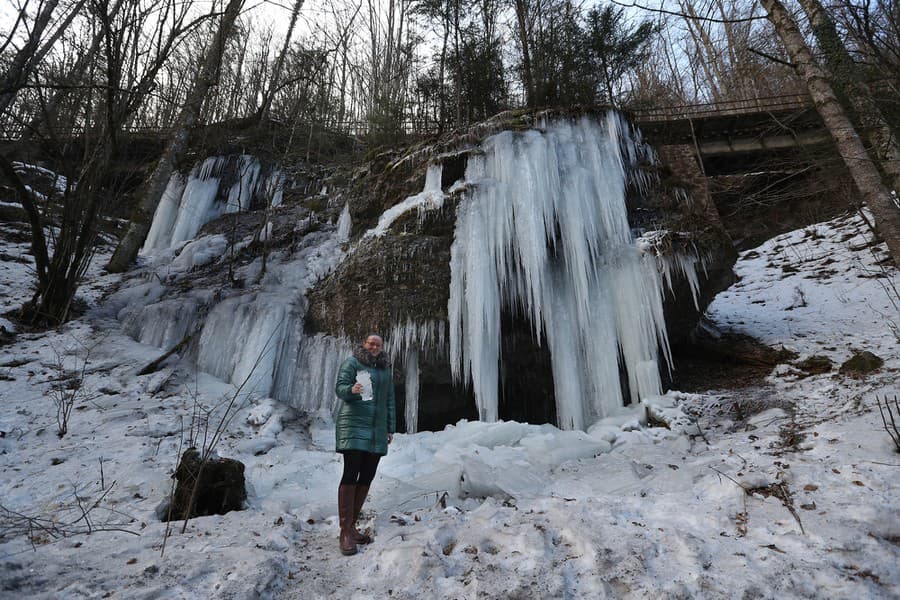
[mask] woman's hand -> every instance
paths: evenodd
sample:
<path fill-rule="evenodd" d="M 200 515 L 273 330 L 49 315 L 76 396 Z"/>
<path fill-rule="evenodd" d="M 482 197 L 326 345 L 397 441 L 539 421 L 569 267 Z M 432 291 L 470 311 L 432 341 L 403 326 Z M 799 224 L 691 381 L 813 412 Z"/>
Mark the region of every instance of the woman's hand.
<path fill-rule="evenodd" d="M 351 389 L 351 392 L 355 394 L 361 394 L 363 390 L 363 386 L 359 383 L 355 383 Z"/>

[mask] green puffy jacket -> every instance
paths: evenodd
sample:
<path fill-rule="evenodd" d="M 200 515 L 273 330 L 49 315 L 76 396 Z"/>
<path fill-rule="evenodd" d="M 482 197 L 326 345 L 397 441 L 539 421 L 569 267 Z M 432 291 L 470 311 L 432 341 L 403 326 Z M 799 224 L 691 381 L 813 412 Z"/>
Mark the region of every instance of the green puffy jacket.
<path fill-rule="evenodd" d="M 335 393 L 342 401 L 336 420 L 336 451 L 360 450 L 382 455 L 388 454 L 387 434 L 395 432 L 395 397 L 391 369 L 368 367 L 352 356 L 345 360 L 340 368 L 335 389 Z M 352 393 L 351 389 L 356 382 L 356 373 L 360 370 L 366 370 L 370 373 L 373 389 L 373 401 L 363 401 L 361 395 Z"/>

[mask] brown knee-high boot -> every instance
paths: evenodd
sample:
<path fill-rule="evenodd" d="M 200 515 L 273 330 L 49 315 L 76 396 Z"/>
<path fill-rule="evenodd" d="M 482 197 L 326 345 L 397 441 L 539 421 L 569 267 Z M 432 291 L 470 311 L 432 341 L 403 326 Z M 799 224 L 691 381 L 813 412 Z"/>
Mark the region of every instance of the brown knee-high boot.
<path fill-rule="evenodd" d="M 354 541 L 358 544 L 370 544 L 373 540 L 369 535 L 362 533 L 356 529 L 356 523 L 361 512 L 361 509 L 366 499 L 369 488 L 369 485 L 357 485 L 355 491 L 355 497 L 353 517 L 353 521 L 354 525 L 352 530 Z"/>
<path fill-rule="evenodd" d="M 356 489 L 356 485 L 343 484 L 339 486 L 338 501 L 340 532 L 339 544 L 341 553 L 345 555 L 352 555 L 357 553 L 356 543 L 353 538 L 354 524 L 354 513 Z"/>

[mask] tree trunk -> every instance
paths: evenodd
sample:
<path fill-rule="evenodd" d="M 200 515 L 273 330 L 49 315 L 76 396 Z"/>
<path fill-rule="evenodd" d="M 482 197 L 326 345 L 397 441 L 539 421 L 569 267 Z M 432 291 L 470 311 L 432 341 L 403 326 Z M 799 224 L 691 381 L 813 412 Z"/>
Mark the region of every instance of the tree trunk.
<path fill-rule="evenodd" d="M 533 108 L 535 104 L 535 94 L 533 72 L 530 54 L 530 45 L 527 24 L 527 11 L 526 0 L 515 0 L 515 9 L 517 21 L 518 32 L 522 48 L 523 62 L 523 80 L 525 91 L 526 106 Z"/>
<path fill-rule="evenodd" d="M 209 91 L 216 83 L 227 40 L 243 4 L 243 0 L 229 0 L 218 29 L 206 54 L 200 74 L 177 120 L 172 137 L 149 180 L 146 184 L 126 234 L 119 244 L 106 267 L 109 272 L 123 272 L 134 261 L 148 233 L 154 213 L 176 165 L 181 159 L 187 149 L 192 128 L 198 123 L 202 106 Z"/>
<path fill-rule="evenodd" d="M 285 59 L 289 50 L 291 38 L 301 9 L 305 0 L 295 0 L 287 33 L 286 33 L 283 46 L 277 58 L 269 85 L 263 97 L 261 107 L 259 111 L 259 122 L 263 122 L 267 119 L 273 98 L 278 88 Z"/>
<path fill-rule="evenodd" d="M 445 72 L 448 40 L 450 31 L 450 26 L 448 8 L 443 8 L 442 22 L 444 27 L 444 31 L 439 62 L 438 83 L 439 104 L 438 127 L 438 135 L 442 134 L 447 120 L 446 115 Z"/>
<path fill-rule="evenodd" d="M 894 203 L 889 192 L 882 182 L 880 173 L 862 143 L 859 136 L 837 99 L 824 71 L 816 62 L 801 32 L 784 6 L 777 0 L 760 0 L 769 20 L 774 26 L 799 74 L 805 83 L 823 121 L 835 141 L 838 150 L 862 196 L 872 213 L 881 236 L 886 243 L 895 263 L 900 264 L 900 208 Z"/>
<path fill-rule="evenodd" d="M 855 63 L 838 35 L 834 22 L 818 0 L 800 0 L 800 4 L 809 19 L 835 85 L 843 88 L 849 101 L 863 128 L 863 134 L 868 140 L 882 169 L 889 179 L 890 184 L 896 193 L 900 193 L 900 145 L 890 124 L 874 100 L 871 90 L 859 74 L 859 66 Z"/>
<path fill-rule="evenodd" d="M 43 6 L 35 21 L 25 45 L 17 52 L 0 81 L 0 114 L 4 113 L 10 106 L 18 90 L 27 80 L 35 63 L 34 59 L 38 51 L 38 45 L 56 7 L 60 0 L 49 0 Z"/>

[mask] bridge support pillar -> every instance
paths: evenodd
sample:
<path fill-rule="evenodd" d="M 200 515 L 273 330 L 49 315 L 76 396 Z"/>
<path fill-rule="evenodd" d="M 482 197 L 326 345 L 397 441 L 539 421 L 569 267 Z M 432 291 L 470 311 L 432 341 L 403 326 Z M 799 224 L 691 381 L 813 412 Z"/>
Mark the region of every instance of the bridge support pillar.
<path fill-rule="evenodd" d="M 717 209 L 711 197 L 708 180 L 703 168 L 702 159 L 697 153 L 695 146 L 688 144 L 657 145 L 656 150 L 661 163 L 668 168 L 679 185 L 685 188 L 698 211 L 704 214 L 724 232 L 724 227 Z"/>

